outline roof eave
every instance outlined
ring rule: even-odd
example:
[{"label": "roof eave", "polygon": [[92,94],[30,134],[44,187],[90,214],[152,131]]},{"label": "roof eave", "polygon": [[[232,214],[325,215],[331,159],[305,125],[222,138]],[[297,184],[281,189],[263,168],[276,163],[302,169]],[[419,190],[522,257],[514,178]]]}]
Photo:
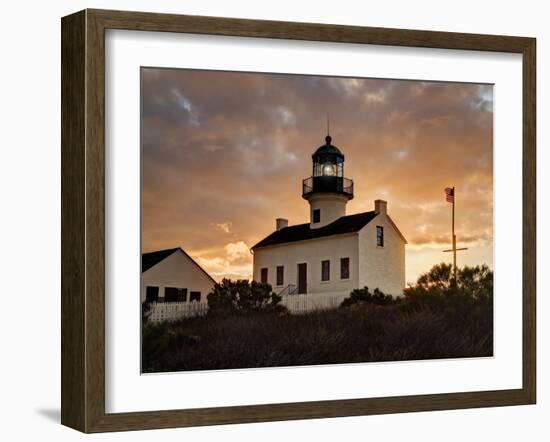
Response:
[{"label": "roof eave", "polygon": [[405,244],[408,244],[408,242],[397,226],[394,222],[389,215],[386,214],[388,220],[400,237],[401,237]]},{"label": "roof eave", "polygon": [[166,259],[171,256],[176,252],[179,251],[181,252],[203,273],[215,284],[217,283],[211,275],[205,270],[187,253],[180,247],[178,247],[173,249],[173,251],[163,258],[142,272],[143,275],[145,273],[156,266]]},{"label": "roof eave", "polygon": [[312,238],[305,239],[292,241],[283,242],[261,246],[256,245],[251,248],[251,250],[270,248],[291,244],[309,242],[321,240],[332,239],[335,237],[348,236],[357,235],[362,228],[361,229],[351,232],[340,233]]}]

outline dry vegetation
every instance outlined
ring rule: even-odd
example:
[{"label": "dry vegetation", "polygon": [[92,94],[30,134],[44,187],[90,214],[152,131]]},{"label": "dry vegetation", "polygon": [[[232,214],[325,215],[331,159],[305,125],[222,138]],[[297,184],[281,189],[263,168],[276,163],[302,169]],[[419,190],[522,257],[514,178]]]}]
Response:
[{"label": "dry vegetation", "polygon": [[343,306],[337,309],[292,316],[281,309],[233,309],[226,313],[218,311],[203,317],[185,319],[175,323],[155,325],[145,324],[143,331],[142,361],[144,372],[200,370],[371,362],[490,356],[493,354],[493,324],[492,273],[485,267],[461,269],[456,283],[452,280],[449,266],[442,264],[421,277],[415,285],[407,289],[404,297],[391,302],[379,292],[372,294],[365,289],[357,290]]}]

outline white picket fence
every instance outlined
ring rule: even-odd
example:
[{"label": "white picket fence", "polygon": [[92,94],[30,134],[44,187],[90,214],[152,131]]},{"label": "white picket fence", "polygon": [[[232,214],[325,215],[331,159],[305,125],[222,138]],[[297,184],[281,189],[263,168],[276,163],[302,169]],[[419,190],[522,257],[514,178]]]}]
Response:
[{"label": "white picket fence", "polygon": [[206,314],[208,310],[208,306],[207,303],[193,302],[163,302],[159,303],[152,303],[150,313],[148,320],[153,323],[168,322],[172,322],[187,317],[201,316]]},{"label": "white picket fence", "polygon": [[281,304],[287,307],[290,312],[296,314],[306,313],[312,311],[332,309],[339,307],[343,300],[350,295],[348,293],[339,295],[329,294],[320,294],[318,293],[313,295],[309,294],[296,294],[283,296],[282,299]]},{"label": "white picket fence", "polygon": [[[345,298],[349,296],[347,293],[338,295],[330,294],[300,294],[286,295],[282,296],[281,304],[288,308],[291,313],[298,314],[319,310],[324,310],[337,308]],[[148,320],[153,323],[168,322],[172,322],[187,317],[201,316],[206,314],[208,310],[208,303],[190,302],[164,302],[162,303],[152,303],[149,318]]]}]

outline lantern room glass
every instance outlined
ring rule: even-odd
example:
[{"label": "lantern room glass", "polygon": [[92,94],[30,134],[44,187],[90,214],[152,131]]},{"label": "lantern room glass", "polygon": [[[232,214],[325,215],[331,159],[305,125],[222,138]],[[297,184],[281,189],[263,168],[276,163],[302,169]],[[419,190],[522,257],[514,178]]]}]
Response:
[{"label": "lantern room glass", "polygon": [[313,163],[313,177],[328,176],[344,177],[343,163],[343,159],[337,156],[333,155],[321,156],[315,159]]}]

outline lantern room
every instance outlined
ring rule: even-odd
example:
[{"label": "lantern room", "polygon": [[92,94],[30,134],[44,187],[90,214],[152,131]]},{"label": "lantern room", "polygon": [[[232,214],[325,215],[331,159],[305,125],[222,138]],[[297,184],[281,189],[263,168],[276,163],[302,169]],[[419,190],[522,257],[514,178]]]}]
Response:
[{"label": "lantern room", "polygon": [[325,144],[321,146],[313,153],[312,158],[313,167],[312,172],[312,176],[303,180],[303,198],[308,199],[311,194],[320,192],[337,193],[345,195],[349,199],[353,199],[353,181],[344,177],[344,155],[337,147],[332,144],[332,137],[328,134],[325,139]]},{"label": "lantern room", "polygon": [[332,139],[330,135],[327,135],[325,139],[326,144],[318,148],[312,156],[313,162],[313,177],[322,176],[332,176],[343,177],[343,172],[344,156],[339,149],[331,144]]}]

